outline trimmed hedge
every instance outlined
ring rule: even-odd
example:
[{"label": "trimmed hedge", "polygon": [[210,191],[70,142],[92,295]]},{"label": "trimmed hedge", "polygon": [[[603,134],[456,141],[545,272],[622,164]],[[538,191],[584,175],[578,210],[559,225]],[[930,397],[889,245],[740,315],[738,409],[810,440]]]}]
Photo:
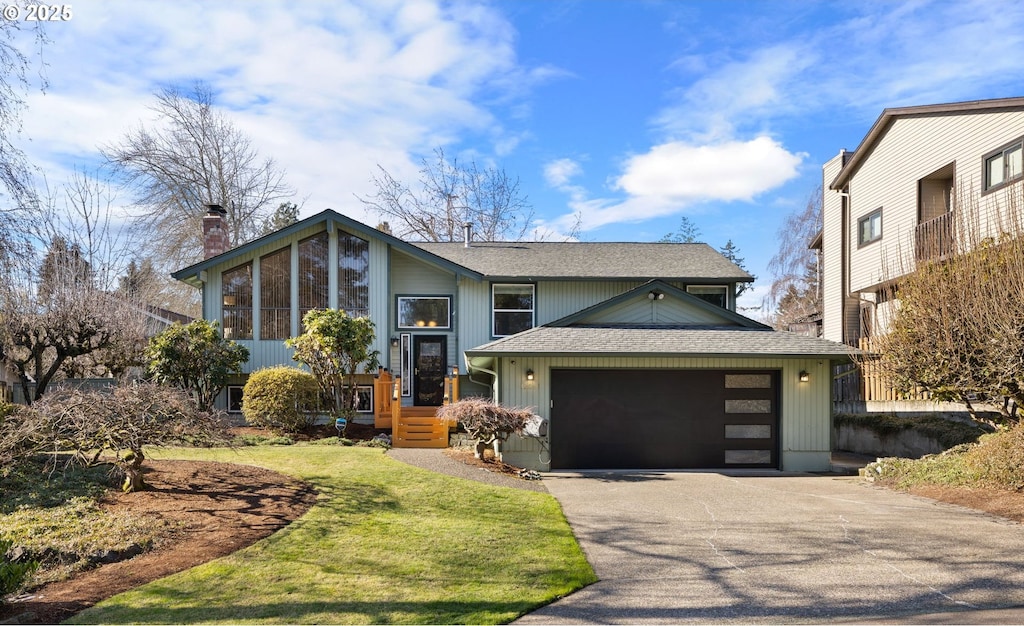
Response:
[{"label": "trimmed hedge", "polygon": [[252,373],[243,389],[242,412],[248,424],[259,427],[264,427],[278,432],[293,433],[299,432],[312,425],[316,421],[319,393],[319,388],[315,379],[311,374],[297,368],[278,366],[258,370]]}]

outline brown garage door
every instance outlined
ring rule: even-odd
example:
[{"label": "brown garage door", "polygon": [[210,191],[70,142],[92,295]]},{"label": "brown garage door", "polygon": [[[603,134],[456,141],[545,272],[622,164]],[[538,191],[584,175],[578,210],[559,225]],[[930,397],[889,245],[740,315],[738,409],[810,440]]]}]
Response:
[{"label": "brown garage door", "polygon": [[669,370],[557,370],[552,370],[551,415],[551,467],[555,469],[727,468],[778,468],[778,373],[774,371]]}]

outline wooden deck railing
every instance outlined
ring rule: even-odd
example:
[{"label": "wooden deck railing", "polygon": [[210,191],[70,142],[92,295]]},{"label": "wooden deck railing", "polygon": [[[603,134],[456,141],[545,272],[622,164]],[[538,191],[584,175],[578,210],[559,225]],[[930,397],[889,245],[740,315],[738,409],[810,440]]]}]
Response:
[{"label": "wooden deck railing", "polygon": [[[847,366],[840,366],[843,370],[833,383],[833,400],[837,402],[896,401],[910,401],[931,400],[930,393],[919,388],[913,392],[905,393],[897,391],[891,381],[885,374],[880,363],[876,360],[865,360],[855,365]],[[877,348],[870,339],[860,338],[858,347],[864,352],[877,352]],[[846,373],[852,368],[858,371],[851,373]]]},{"label": "wooden deck railing", "polygon": [[[376,428],[392,429],[392,447],[416,447],[420,448],[447,447],[449,430],[456,425],[440,419],[436,415],[437,407],[425,407],[421,406],[403,407],[401,401],[401,376],[392,376],[386,369],[380,369],[375,380],[374,399],[374,424]],[[457,373],[444,378],[444,394],[443,403],[446,405],[459,400],[459,383]]]},{"label": "wooden deck railing", "polygon": [[948,212],[940,216],[921,223],[915,229],[915,257],[918,261],[943,259],[952,254],[954,241],[953,212]]}]

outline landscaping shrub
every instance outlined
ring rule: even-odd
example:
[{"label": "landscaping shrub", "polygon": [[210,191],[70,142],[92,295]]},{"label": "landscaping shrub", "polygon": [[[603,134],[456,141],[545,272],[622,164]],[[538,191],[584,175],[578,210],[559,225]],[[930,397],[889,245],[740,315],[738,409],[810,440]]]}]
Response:
[{"label": "landscaping shrub", "polygon": [[252,373],[243,389],[242,412],[247,422],[251,425],[285,433],[297,433],[313,425],[317,416],[316,409],[318,405],[319,387],[316,380],[311,374],[296,368],[280,366],[261,369]]},{"label": "landscaping shrub", "polygon": [[504,407],[482,398],[467,398],[438,409],[437,416],[446,420],[459,423],[471,437],[477,440],[476,453],[477,458],[483,458],[483,449],[497,441],[504,441],[513,433],[521,433],[533,414],[530,410]]}]

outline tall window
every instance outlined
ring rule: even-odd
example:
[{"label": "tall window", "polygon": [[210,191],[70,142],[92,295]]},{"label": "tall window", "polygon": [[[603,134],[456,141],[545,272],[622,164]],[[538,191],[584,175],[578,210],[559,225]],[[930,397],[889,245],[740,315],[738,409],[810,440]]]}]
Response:
[{"label": "tall window", "polygon": [[984,162],[985,190],[992,189],[1004,185],[1024,176],[1024,151],[1022,151],[1023,142],[1019,141],[985,156]]},{"label": "tall window", "polygon": [[299,242],[298,246],[299,260],[299,274],[298,278],[299,288],[299,319],[301,320],[308,311],[314,309],[326,309],[329,305],[328,277],[329,273],[328,244],[328,234],[324,232]]},{"label": "tall window", "polygon": [[346,233],[339,232],[338,241],[338,308],[344,310],[352,317],[367,316],[369,312],[368,302],[369,288],[369,245],[367,241]]},{"label": "tall window", "polygon": [[291,336],[291,248],[289,247],[260,258],[261,314],[261,339],[285,339]]},{"label": "tall window", "polygon": [[878,240],[882,238],[882,209],[880,208],[858,220],[858,237],[859,245],[863,246]]},{"label": "tall window", "polygon": [[250,262],[224,272],[222,276],[222,324],[223,334],[226,339],[252,339],[252,310],[253,305],[252,292],[253,288],[252,277],[252,263]]},{"label": "tall window", "polygon": [[496,284],[492,286],[492,334],[498,337],[512,335],[534,327],[534,285]]}]

